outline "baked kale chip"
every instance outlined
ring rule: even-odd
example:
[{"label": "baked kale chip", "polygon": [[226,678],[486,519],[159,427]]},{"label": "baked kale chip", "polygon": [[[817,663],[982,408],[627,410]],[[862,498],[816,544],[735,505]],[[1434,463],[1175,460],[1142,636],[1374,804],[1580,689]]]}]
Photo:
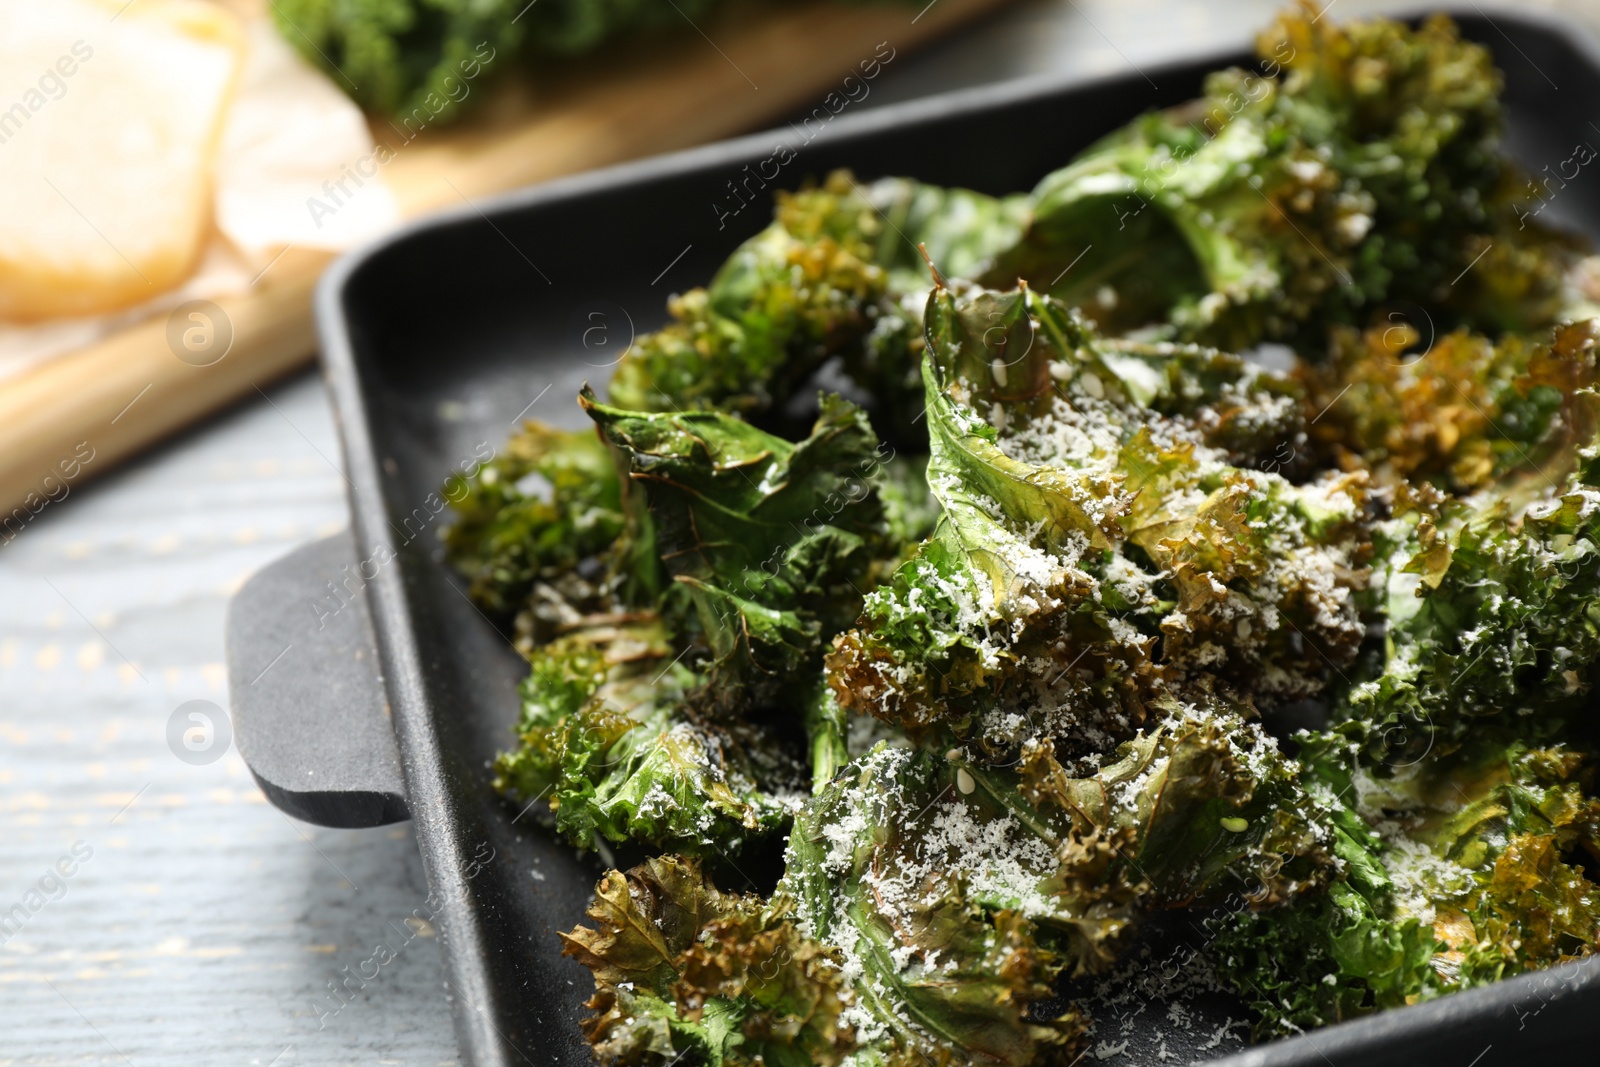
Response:
[{"label": "baked kale chip", "polygon": [[1035,188],[1028,233],[989,268],[985,281],[1008,286],[1017,276],[1077,307],[1113,333],[1136,329],[1243,350],[1265,340],[1289,341],[1309,354],[1321,350],[1329,323],[1365,323],[1387,305],[1435,306],[1441,318],[1493,332],[1542,328],[1554,322],[1569,298],[1567,278],[1579,258],[1580,244],[1528,218],[1529,185],[1502,152],[1501,79],[1486,48],[1462,39],[1449,19],[1435,15],[1415,30],[1383,18],[1340,25],[1306,2],[1287,12],[1259,37],[1260,72],[1234,69],[1212,74],[1200,101],[1145,116],[1093,146]]},{"label": "baked kale chip", "polygon": [[938,529],[882,588],[868,595],[859,624],[836,641],[828,672],[840,703],[920,733],[939,725],[1003,754],[1020,741],[1014,706],[1021,701],[1062,735],[1098,748],[1129,736],[1155,695],[1223,679],[1239,695],[1280,702],[1312,695],[1354,657],[1366,630],[1355,603],[1367,551],[1363,476],[1337,472],[1298,486],[1268,469],[1281,449],[1303,444],[1300,403],[1293,384],[1232,356],[1194,346],[1105,341],[1073,310],[1024,287],[1009,293],[939,288],[929,300],[926,376],[930,456],[928,480],[944,509]]},{"label": "baked kale chip", "polygon": [[1017,239],[1026,210],[1025,197],[996,198],[894,178],[862,185],[847,171],[836,171],[821,186],[778,195],[774,222],[735,251],[707,287],[673,297],[668,304],[674,322],[638,339],[619,365],[608,391],[612,404],[643,411],[717,409],[755,416],[780,408],[830,359],[839,359],[844,374],[873,395],[885,426],[915,436],[913,421],[920,398],[921,308],[931,284],[919,247],[952,276],[965,276],[989,256]]}]

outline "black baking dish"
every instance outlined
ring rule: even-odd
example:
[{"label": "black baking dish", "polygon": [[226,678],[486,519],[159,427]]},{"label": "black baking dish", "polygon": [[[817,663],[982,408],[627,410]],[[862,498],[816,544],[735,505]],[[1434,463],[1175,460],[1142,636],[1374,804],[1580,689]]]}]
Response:
[{"label": "black baking dish", "polygon": [[[523,415],[576,426],[584,421],[572,398],[583,380],[606,381],[610,353],[665,319],[665,296],[698,283],[769,217],[771,188],[733,215],[726,185],[800,137],[790,128],[551,183],[435,217],[340,261],[324,277],[316,299],[323,354],[344,444],[355,531],[304,549],[251,580],[230,607],[229,636],[233,710],[241,751],[273,803],[310,822],[352,827],[411,817],[435,895],[459,1033],[467,1060],[482,1067],[592,1062],[576,1026],[591,985],[586,970],[561,957],[557,933],[579,923],[600,867],[497,800],[489,788],[488,761],[511,741],[523,661],[469,601],[438,551],[437,528],[449,520],[436,493],[447,475],[498,447]],[[837,118],[773,182],[786,188],[843,165],[865,178],[899,174],[996,193],[1024,190],[1083,146],[1143,111],[1194,97],[1206,72],[1247,57],[1223,54],[1107,78],[1056,78],[999,85]],[[1238,1065],[1451,1063],[1467,1067],[1527,1063],[1538,1053],[1579,1052],[1600,1032],[1600,960],[1592,960],[1247,1050],[1223,1062]],[[1467,35],[1491,46],[1505,75],[1511,151],[1532,170],[1567,157],[1574,142],[1600,137],[1600,51],[1569,24],[1473,8],[1459,19]],[[1161,1015],[1148,1011],[1127,1022],[1104,1017],[1095,1041],[1131,1042],[1121,1062],[1151,1062],[1162,1037],[1173,1059],[1205,1058],[1204,1035],[1160,1034]],[[1550,206],[1561,222],[1600,237],[1600,181],[1574,182]],[[293,669],[261,673],[289,645],[295,647]]]}]

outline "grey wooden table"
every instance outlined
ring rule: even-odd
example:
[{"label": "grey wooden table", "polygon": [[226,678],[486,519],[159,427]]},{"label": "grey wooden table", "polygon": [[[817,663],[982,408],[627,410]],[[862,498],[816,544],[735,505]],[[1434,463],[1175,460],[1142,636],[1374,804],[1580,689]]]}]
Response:
[{"label": "grey wooden table", "polygon": [[[338,530],[348,521],[337,441],[321,380],[309,372],[284,383],[126,468],[51,505],[0,554],[0,925],[0,1039],[0,1065],[112,1064],[149,1065],[454,1064],[458,1058],[435,932],[413,916],[428,894],[409,827],[332,832],[295,823],[268,805],[235,751],[201,764],[178,759],[168,741],[169,719],[192,699],[227,704],[221,623],[227,598],[255,569],[307,540]],[[1243,43],[1277,6],[1270,0],[1053,0],[1023,5],[943,46],[897,64],[874,88],[872,105],[991,80],[1071,67],[1095,72],[1146,66],[1181,52]],[[334,1015],[324,995],[381,944],[398,956]],[[1600,31],[1600,2],[1567,0],[1566,7]],[[1358,0],[1335,0],[1340,18],[1380,6]]]}]

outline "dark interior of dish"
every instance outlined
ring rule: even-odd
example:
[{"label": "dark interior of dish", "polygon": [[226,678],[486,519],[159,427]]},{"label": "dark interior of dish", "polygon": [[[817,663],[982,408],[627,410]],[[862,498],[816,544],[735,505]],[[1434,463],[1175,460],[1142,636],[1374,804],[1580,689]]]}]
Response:
[{"label": "dark interior of dish", "polygon": [[[704,282],[737,244],[761,228],[770,216],[771,186],[719,228],[717,204],[727,209],[727,186],[784,140],[799,152],[772,184],[788,188],[846,165],[864,179],[898,174],[993,193],[1024,191],[1083,147],[1146,109],[1176,104],[1198,94],[1204,73],[1247,57],[1212,57],[1080,85],[987,90],[835,122],[828,134],[807,145],[791,128],[674,162],[571,183],[420,229],[380,249],[357,266],[339,293],[379,467],[376,478],[395,543],[406,541],[406,522],[451,472],[503,442],[520,415],[574,427],[586,422],[573,399],[585,379],[601,386],[631,332],[650,330],[664,321],[666,296]],[[430,529],[402,548],[400,569],[422,652],[422,685],[444,759],[452,830],[467,852],[486,841],[500,858],[473,878],[466,902],[492,951],[480,964],[495,995],[485,1009],[509,1049],[505,1063],[591,1063],[576,1025],[592,985],[587,970],[561,957],[557,933],[578,924],[603,863],[546,833],[533,815],[504,806],[489,788],[491,758],[511,743],[524,664],[497,627],[467,599]],[[1490,46],[1505,76],[1509,149],[1530,170],[1567,156],[1580,130],[1600,142],[1583,108],[1600,101],[1600,69],[1561,29],[1516,18],[1461,17],[1465,34]],[[1220,1021],[1245,1018],[1241,1007],[1206,1001],[1191,1009],[1214,1020],[1182,1033],[1165,1024],[1165,1010],[1145,1011],[1124,1025],[1112,1011],[1095,1040],[1130,1041],[1128,1063],[1153,1055],[1160,1041],[1176,1062],[1219,1056],[1241,1046],[1241,1029],[1208,1046]],[[1600,178],[1574,182],[1551,205],[1548,218],[1600,238]],[[1460,1028],[1428,1046],[1429,1060],[1466,1063],[1485,1042]],[[1155,933],[1162,950],[1183,957],[1189,927],[1177,918]],[[1395,1045],[1395,1062],[1418,1055]],[[412,795],[413,812],[431,799]]]}]

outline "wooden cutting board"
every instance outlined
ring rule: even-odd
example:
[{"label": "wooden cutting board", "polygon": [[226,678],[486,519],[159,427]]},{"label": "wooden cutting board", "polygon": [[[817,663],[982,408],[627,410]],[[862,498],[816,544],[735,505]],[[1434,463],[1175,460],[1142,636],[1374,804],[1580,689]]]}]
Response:
[{"label": "wooden cutting board", "polygon": [[[383,172],[407,218],[530,183],[745,132],[821,101],[885,42],[896,57],[1005,0],[934,0],[925,7],[888,0],[865,4],[823,2],[736,5],[679,33],[642,38],[504,85],[467,121],[435,135],[426,131],[408,141],[388,120],[373,121],[374,136],[396,150]],[[168,315],[159,315],[0,383],[0,545],[64,490],[112,469],[119,461],[310,361],[315,350],[310,294],[330,254],[291,247],[265,270],[247,293],[215,300],[233,329],[227,356],[205,367],[179,360],[168,342]]]}]

